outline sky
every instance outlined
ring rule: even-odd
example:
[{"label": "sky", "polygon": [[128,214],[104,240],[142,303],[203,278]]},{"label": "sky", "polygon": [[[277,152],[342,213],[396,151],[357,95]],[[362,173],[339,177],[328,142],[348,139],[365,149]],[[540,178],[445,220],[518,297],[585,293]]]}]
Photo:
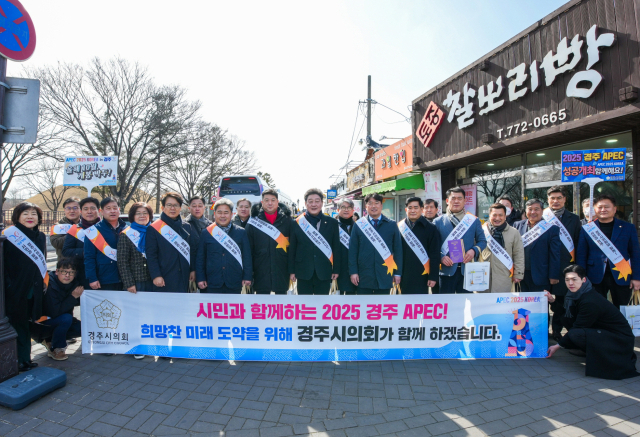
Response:
[{"label": "sky", "polygon": [[[246,148],[255,152],[260,170],[271,174],[278,188],[302,204],[304,191],[312,187],[327,189],[348,161],[361,162],[365,153],[356,141],[366,136],[363,112],[356,118],[360,101],[367,99],[367,76],[372,75],[372,99],[409,117],[411,101],[564,4],[562,0],[450,0],[446,1],[426,0],[273,1],[155,0],[111,0],[107,2],[80,0],[21,0],[36,27],[37,45],[34,55],[24,63],[9,62],[8,75],[18,77],[23,66],[36,67],[63,62],[86,64],[95,56],[105,60],[117,56],[146,65],[158,84],[177,84],[188,90],[189,98],[202,101],[202,117],[246,141]],[[373,105],[372,138],[402,138],[411,134],[411,127],[404,117],[379,105]]]}]

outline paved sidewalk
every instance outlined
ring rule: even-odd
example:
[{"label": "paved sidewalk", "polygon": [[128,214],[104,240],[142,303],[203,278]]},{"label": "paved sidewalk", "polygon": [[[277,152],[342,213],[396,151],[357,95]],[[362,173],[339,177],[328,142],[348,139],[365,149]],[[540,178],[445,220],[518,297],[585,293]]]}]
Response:
[{"label": "paved sidewalk", "polygon": [[[68,376],[68,385],[18,412],[0,408],[0,436],[149,436],[179,435],[276,437],[295,435],[367,437],[381,435],[416,436],[443,435],[459,436],[500,435],[608,436],[640,435],[640,377],[623,381],[607,381],[584,377],[584,359],[559,351],[553,359],[507,360],[436,360],[318,363],[237,362],[194,360],[157,360],[151,357],[138,361],[129,356],[82,355],[79,342],[69,347],[70,360],[57,363],[47,357],[42,346],[33,346],[39,364],[64,369]],[[635,350],[640,352],[640,340]]]}]

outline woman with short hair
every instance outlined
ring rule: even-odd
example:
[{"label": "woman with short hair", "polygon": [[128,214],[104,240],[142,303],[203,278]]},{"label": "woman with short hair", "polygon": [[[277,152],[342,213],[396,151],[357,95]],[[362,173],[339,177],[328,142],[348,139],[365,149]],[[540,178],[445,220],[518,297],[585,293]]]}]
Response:
[{"label": "woman with short hair", "polygon": [[12,215],[12,225],[2,232],[8,238],[3,247],[4,265],[4,284],[6,313],[10,324],[17,332],[17,346],[19,370],[26,371],[38,366],[31,359],[31,343],[29,321],[38,321],[43,313],[43,299],[44,291],[48,278],[46,262],[46,235],[39,230],[39,226],[42,222],[42,211],[37,205],[27,202],[23,202],[14,208]]},{"label": "woman with short hair", "polygon": [[117,250],[118,255],[117,260],[118,268],[124,289],[132,293],[136,293],[139,291],[153,291],[153,284],[150,275],[145,254],[147,231],[154,213],[148,203],[138,202],[131,206],[128,215],[130,225],[123,230],[121,236],[118,241]]}]

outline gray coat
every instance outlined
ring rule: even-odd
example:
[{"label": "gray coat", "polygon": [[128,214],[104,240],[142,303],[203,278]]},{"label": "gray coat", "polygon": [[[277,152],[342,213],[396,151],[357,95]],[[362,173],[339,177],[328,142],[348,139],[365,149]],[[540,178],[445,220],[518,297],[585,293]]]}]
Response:
[{"label": "gray coat", "polygon": [[[493,256],[488,246],[481,252],[479,261],[484,262],[490,262],[491,266],[490,271],[490,286],[489,291],[496,293],[508,293],[512,291],[512,286],[513,282],[510,276],[510,272],[502,262]],[[503,232],[503,236],[505,244],[505,249],[513,261],[514,265],[514,271],[513,278],[520,279],[524,278],[525,265],[523,244],[520,233],[513,227],[507,225]]]}]

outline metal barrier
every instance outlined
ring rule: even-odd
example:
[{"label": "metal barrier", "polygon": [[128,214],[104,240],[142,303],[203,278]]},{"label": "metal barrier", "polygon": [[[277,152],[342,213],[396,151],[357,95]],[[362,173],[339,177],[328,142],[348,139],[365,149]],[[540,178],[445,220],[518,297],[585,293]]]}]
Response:
[{"label": "metal barrier", "polygon": [[[64,216],[64,211],[43,211],[43,218],[41,226],[49,227],[60,221]],[[13,224],[11,218],[13,211],[11,210],[3,210],[2,213],[3,222],[5,226],[9,226]]]}]

